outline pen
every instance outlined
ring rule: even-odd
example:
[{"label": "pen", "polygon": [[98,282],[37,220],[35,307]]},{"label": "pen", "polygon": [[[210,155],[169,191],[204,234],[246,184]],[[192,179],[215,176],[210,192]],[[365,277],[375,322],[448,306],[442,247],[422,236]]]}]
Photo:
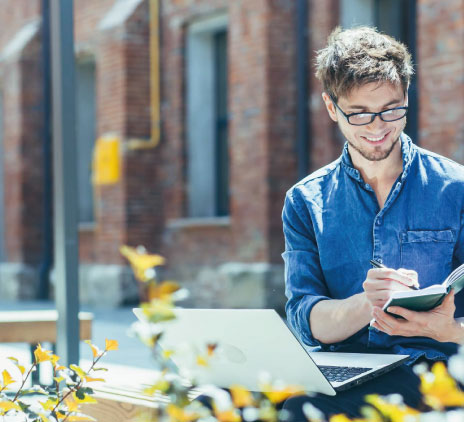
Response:
[{"label": "pen", "polygon": [[[371,258],[370,262],[374,267],[379,268],[387,268],[386,266],[376,260],[372,259]],[[418,287],[414,285],[412,285],[408,287],[410,287],[414,290],[418,290]]]},{"label": "pen", "polygon": [[387,268],[387,267],[378,261],[377,261],[373,259],[371,259],[370,262],[374,267],[379,268]]}]

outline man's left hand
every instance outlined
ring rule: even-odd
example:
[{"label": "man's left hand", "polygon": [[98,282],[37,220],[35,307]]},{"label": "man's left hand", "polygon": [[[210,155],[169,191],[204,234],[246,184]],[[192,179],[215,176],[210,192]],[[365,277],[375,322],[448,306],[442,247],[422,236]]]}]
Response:
[{"label": "man's left hand", "polygon": [[373,316],[376,320],[372,324],[372,326],[390,335],[395,335],[408,337],[417,336],[422,336],[431,338],[441,342],[447,342],[464,343],[464,328],[454,318],[455,309],[454,298],[454,291],[452,290],[445,298],[441,305],[427,312],[416,312],[401,307],[393,306],[388,308],[389,312],[403,317],[404,319],[396,318],[384,312],[380,307],[373,307]]}]

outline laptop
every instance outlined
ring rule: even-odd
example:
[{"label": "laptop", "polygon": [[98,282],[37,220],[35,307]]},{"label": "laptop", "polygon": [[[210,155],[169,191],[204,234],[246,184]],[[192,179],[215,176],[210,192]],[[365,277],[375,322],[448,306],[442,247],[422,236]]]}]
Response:
[{"label": "laptop", "polygon": [[[273,309],[193,309],[175,308],[176,319],[163,323],[164,333],[158,344],[164,350],[177,350],[171,357],[173,367],[182,376],[193,379],[198,385],[211,384],[225,388],[235,384],[241,385],[252,391],[264,391],[261,382],[264,374],[272,380],[282,382],[286,385],[301,386],[307,393],[321,393],[335,396],[337,391],[344,390],[387,372],[402,364],[410,356],[391,354],[343,353],[331,352],[310,352],[299,341],[279,315]],[[207,356],[207,344],[217,345],[206,366],[198,365],[197,356]],[[134,313],[140,321],[147,323],[146,317],[140,308],[134,308]]]}]

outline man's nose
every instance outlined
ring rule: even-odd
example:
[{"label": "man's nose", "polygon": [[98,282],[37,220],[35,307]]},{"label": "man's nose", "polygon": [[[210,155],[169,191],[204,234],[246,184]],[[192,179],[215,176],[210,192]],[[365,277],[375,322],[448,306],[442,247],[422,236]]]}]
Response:
[{"label": "man's nose", "polygon": [[374,115],[374,120],[366,126],[370,127],[374,127],[377,126],[381,127],[385,125],[386,125],[387,122],[383,121],[380,116],[381,115],[376,115],[375,117]]}]

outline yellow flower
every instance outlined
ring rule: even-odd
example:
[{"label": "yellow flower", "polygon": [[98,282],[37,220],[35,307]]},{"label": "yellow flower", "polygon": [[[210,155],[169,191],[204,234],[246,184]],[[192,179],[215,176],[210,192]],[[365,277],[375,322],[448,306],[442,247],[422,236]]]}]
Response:
[{"label": "yellow flower", "polygon": [[166,411],[170,418],[169,422],[193,422],[197,420],[200,416],[197,412],[189,411],[177,406],[173,404],[169,404],[166,409]]},{"label": "yellow flower", "polygon": [[16,410],[20,411],[21,410],[20,406],[16,403],[12,401],[6,400],[8,401],[1,401],[0,404],[0,415],[4,415],[5,414],[9,411],[12,410]]},{"label": "yellow flower", "polygon": [[102,353],[97,346],[93,345],[91,341],[89,340],[85,340],[85,344],[86,342],[90,347],[92,351],[93,357],[95,358],[99,357]]},{"label": "yellow flower", "polygon": [[208,362],[205,356],[198,355],[196,361],[197,365],[201,366],[206,367],[208,366]]},{"label": "yellow flower", "polygon": [[5,369],[2,373],[3,381],[3,385],[1,389],[2,391],[6,389],[7,386],[15,382],[15,381],[11,376],[9,372]]},{"label": "yellow flower", "polygon": [[231,410],[221,411],[215,411],[215,416],[218,422],[239,422],[243,421],[239,413],[236,409],[229,409]]},{"label": "yellow flower", "polygon": [[403,422],[418,421],[420,412],[414,409],[409,407],[402,403],[394,403],[390,402],[384,398],[377,395],[369,395],[365,397],[365,401],[375,407],[383,417],[379,420],[384,420],[386,419],[392,422]]},{"label": "yellow flower", "polygon": [[173,293],[177,292],[181,288],[179,284],[174,281],[166,280],[158,285],[151,283],[148,288],[148,299],[150,300],[155,299],[159,299],[165,301],[172,302],[171,298]]},{"label": "yellow flower", "polygon": [[118,350],[118,342],[117,340],[113,340],[105,339],[105,350],[108,351],[114,351]]},{"label": "yellow flower", "polygon": [[420,389],[424,397],[425,403],[435,409],[441,410],[447,407],[460,406],[464,406],[464,393],[460,391],[455,381],[448,373],[445,364],[442,362],[436,362],[432,368],[431,373],[426,373],[421,375],[421,384]]},{"label": "yellow flower", "polygon": [[120,247],[120,252],[123,256],[127,258],[134,272],[135,277],[142,282],[146,282],[154,278],[147,273],[147,269],[148,270],[156,266],[165,264],[165,260],[162,256],[154,254],[149,254],[145,252],[140,252],[138,249],[124,245]]},{"label": "yellow flower", "polygon": [[148,321],[155,323],[166,321],[170,320],[175,319],[175,315],[173,311],[173,306],[171,303],[159,300],[160,299],[152,299],[149,303],[145,303],[141,304],[142,310]]},{"label": "yellow flower", "polygon": [[272,385],[265,385],[261,388],[263,393],[273,404],[277,404],[285,400],[290,397],[297,395],[305,394],[303,388],[298,386],[286,386],[281,388],[277,387],[273,387]]},{"label": "yellow flower", "polygon": [[54,356],[52,352],[52,351],[47,350],[43,349],[42,348],[40,344],[38,344],[37,347],[34,352],[35,360],[35,364],[39,364],[46,361],[51,361],[53,356]]},{"label": "yellow flower", "polygon": [[254,406],[255,402],[251,393],[251,392],[242,386],[238,385],[233,385],[230,387],[230,391],[234,405],[235,407],[240,408],[250,406]]},{"label": "yellow flower", "polygon": [[73,401],[78,404],[84,403],[88,403],[92,404],[97,403],[97,400],[91,396],[85,393],[83,398],[79,398],[76,392],[75,391],[72,395]]},{"label": "yellow flower", "polygon": [[39,402],[43,409],[47,411],[51,411],[56,405],[58,402],[57,398],[50,397],[49,396],[45,402]]}]

